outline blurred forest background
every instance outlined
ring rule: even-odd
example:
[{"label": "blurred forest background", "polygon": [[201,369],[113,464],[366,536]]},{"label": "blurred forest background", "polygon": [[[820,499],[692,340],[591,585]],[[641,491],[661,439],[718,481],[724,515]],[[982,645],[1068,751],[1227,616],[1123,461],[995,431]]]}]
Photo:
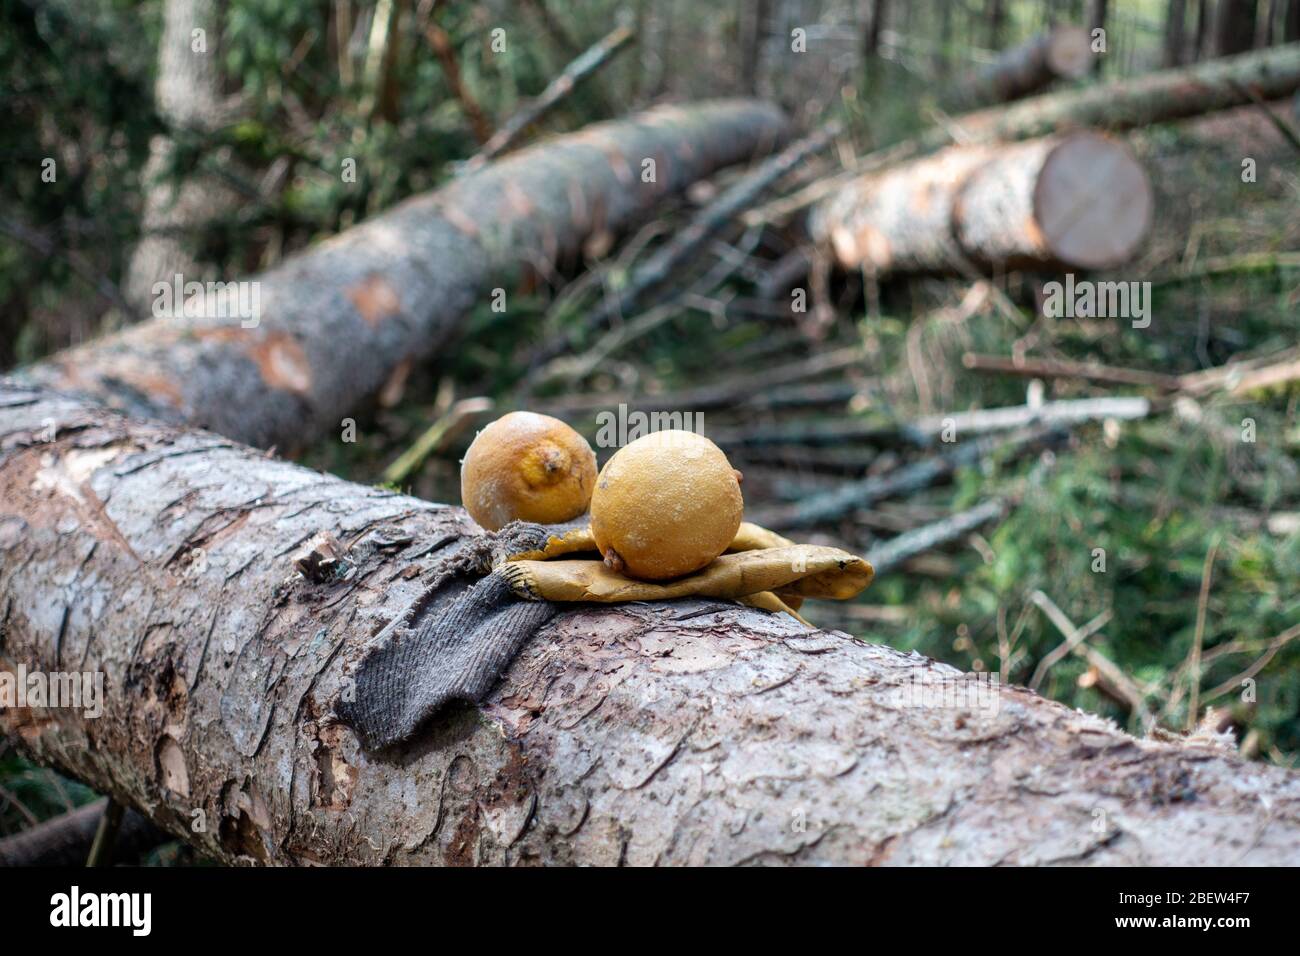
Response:
[{"label": "blurred forest background", "polygon": [[[812,268],[812,309],[799,314],[772,274],[804,254],[798,222],[764,217],[765,203],[880,147],[945,122],[969,72],[1057,22],[1104,28],[1107,49],[1080,87],[1300,38],[1297,0],[750,0],[483,0],[224,0],[0,0],[0,134],[6,170],[58,159],[57,182],[6,175],[0,211],[0,371],[149,315],[149,285],[159,275],[231,279],[250,274],[448,177],[573,59],[620,25],[636,39],[529,130],[529,140],[664,102],[753,93],[779,102],[807,130],[836,117],[845,131],[694,258],[649,322],[622,324],[611,337],[576,336],[583,314],[740,173],[733,170],[679,198],[636,235],[590,244],[584,264],[513,292],[506,313],[483,305],[456,346],[402,370],[357,423],[358,441],[325,440],[304,461],[361,482],[392,482],[430,500],[458,501],[458,461],[477,424],[515,405],[554,412],[593,436],[593,412],[636,398],[645,407],[704,411],[705,429],[745,473],[749,508],[780,507],[897,466],[907,453],[854,440],[854,430],[956,411],[1024,404],[1027,388],[1049,399],[1152,392],[1063,375],[1038,381],[967,366],[966,354],[1088,361],[1171,377],[1294,348],[1300,304],[1300,170],[1295,103],[1245,107],[1128,135],[1155,188],[1155,229],[1138,257],[1114,277],[1153,282],[1152,326],[1139,332],[1109,319],[1048,319],[1039,307],[1043,274],[903,278],[880,283]],[[1248,756],[1293,766],[1300,750],[1300,424],[1300,386],[1179,399],[1143,419],[1082,424],[1049,454],[994,453],[906,496],[850,509],[798,532],[802,539],[868,552],[898,535],[990,501],[998,505],[981,528],[887,570],[855,605],[814,609],[814,622],[982,671],[1141,730],[1232,729]],[[0,748],[0,837],[93,798],[89,791]],[[160,37],[206,23],[207,60],[159,61]],[[580,360],[529,368],[530,350],[573,330]],[[356,159],[357,182],[340,181],[343,159]],[[791,52],[793,29],[806,30],[807,53]],[[1243,182],[1242,158],[1256,160],[1257,178]],[[1242,676],[1256,680],[1254,700],[1241,699]],[[504,53],[490,47],[497,27],[509,37]],[[1256,441],[1242,441],[1244,418],[1255,421]],[[422,454],[401,458],[424,435]]]}]

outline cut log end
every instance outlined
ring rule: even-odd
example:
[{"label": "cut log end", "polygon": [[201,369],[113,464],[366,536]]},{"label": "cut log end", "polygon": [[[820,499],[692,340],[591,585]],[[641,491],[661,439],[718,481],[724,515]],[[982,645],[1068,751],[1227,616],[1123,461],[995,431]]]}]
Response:
[{"label": "cut log end", "polygon": [[1122,142],[1092,133],[1080,133],[1066,137],[1054,146],[1045,159],[1034,189],[1034,213],[1046,249],[1063,265],[1090,269],[1112,267],[1130,260],[1148,233],[1153,216],[1153,190],[1145,170],[1129,148]]}]

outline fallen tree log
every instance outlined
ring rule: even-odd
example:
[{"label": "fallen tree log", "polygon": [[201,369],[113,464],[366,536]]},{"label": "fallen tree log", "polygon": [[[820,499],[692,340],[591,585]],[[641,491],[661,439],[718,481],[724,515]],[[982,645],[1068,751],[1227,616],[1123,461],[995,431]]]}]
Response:
[{"label": "fallen tree log", "polygon": [[1032,97],[1016,103],[954,117],[951,122],[912,138],[860,156],[845,173],[820,179],[796,193],[747,214],[742,220],[748,226],[781,222],[832,194],[856,178],[949,146],[958,137],[964,146],[1010,142],[1088,128],[1122,131],[1247,105],[1258,99],[1282,98],[1300,90],[1300,42],[1227,58],[1211,60],[1181,69],[1159,71],[1130,79]]},{"label": "fallen tree log", "polygon": [[[21,374],[29,381],[82,392],[143,417],[199,424],[251,445],[291,449],[340,424],[340,418],[381,387],[398,366],[427,355],[453,335],[465,313],[526,270],[546,274],[558,258],[574,256],[589,237],[622,230],[653,212],[666,196],[719,168],[771,152],[787,136],[787,120],[776,107],[757,101],[733,100],[653,110],[631,120],[605,123],[522,150],[431,193],[414,198],[249,280],[252,285],[184,298],[194,315],[152,318],[121,333],[54,356]],[[253,319],[231,304],[259,307]]]},{"label": "fallen tree log", "polygon": [[[108,801],[101,799],[38,824],[26,830],[0,839],[0,867],[41,866],[60,866],[77,867],[86,865],[96,832]],[[112,864],[134,864],[145,854],[171,838],[150,821],[134,811],[126,811],[109,856]]]},{"label": "fallen tree log", "polygon": [[[421,580],[436,558],[478,532],[462,511],[343,481],[257,453],[210,433],[129,419],[81,399],[0,382],[0,669],[102,674],[102,713],[33,705],[0,709],[0,726],[27,753],[132,806],[216,860],[232,863],[861,863],[1293,864],[1300,860],[1300,774],[1241,759],[1218,738],[1134,739],[1108,723],[1016,688],[965,679],[950,667],[749,608],[698,601],[573,608],[557,616],[519,654],[485,701],[443,712],[414,742],[391,752],[368,753],[332,714],[362,653],[378,631],[400,614],[438,614],[444,600]],[[339,562],[328,575],[299,576],[291,559],[296,547],[323,532],[339,541]]]},{"label": "fallen tree log", "polygon": [[1014,100],[1039,91],[1058,79],[1077,80],[1087,76],[1094,62],[1088,30],[1078,26],[1059,26],[1001,52],[992,62],[965,76],[958,82],[949,98],[952,108],[967,109]]},{"label": "fallen tree log", "polygon": [[960,272],[970,263],[985,266],[1050,266],[1091,269],[1118,265],[1130,259],[1150,229],[1154,195],[1145,171],[1125,144],[1110,138],[1086,132],[1008,145],[955,147],[881,174],[853,180],[815,209],[808,224],[814,240],[829,246],[841,267],[868,270],[876,276],[891,271]]}]

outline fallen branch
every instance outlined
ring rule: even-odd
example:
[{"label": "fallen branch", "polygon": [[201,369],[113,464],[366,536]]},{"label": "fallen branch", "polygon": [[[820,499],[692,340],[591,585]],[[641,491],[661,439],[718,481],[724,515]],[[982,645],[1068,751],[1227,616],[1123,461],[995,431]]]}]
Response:
[{"label": "fallen branch", "polygon": [[477,153],[463,165],[462,173],[473,173],[514,145],[523,135],[528,128],[538,122],[561,102],[583,81],[609,62],[635,38],[635,31],[627,27],[619,26],[574,60],[535,98],[502,124]]},{"label": "fallen branch", "polygon": [[493,400],[479,397],[457,401],[449,410],[420,435],[418,439],[385,469],[382,479],[388,484],[402,486],[415,473],[429,456],[435,453],[458,435],[472,421],[491,411],[494,406]]},{"label": "fallen branch", "polygon": [[866,557],[879,576],[887,573],[914,557],[950,543],[1003,516],[1008,508],[1008,502],[1001,498],[993,498],[939,521],[901,534],[871,549]]},{"label": "fallen branch", "polygon": [[937,483],[961,468],[970,466],[997,452],[1020,453],[1045,442],[1053,443],[1062,439],[1064,434],[1053,429],[1037,427],[1004,437],[975,439],[958,444],[954,450],[928,457],[880,475],[844,483],[833,489],[812,495],[794,504],[754,510],[751,520],[777,531],[805,527],[838,519],[852,510],[867,507],[881,500],[914,492]]},{"label": "fallen branch", "polygon": [[483,146],[490,142],[493,134],[492,127],[487,115],[465,85],[462,78],[451,37],[438,23],[431,20],[424,25],[424,34],[438,61],[448,86],[461,108],[478,143]]},{"label": "fallen branch", "polygon": [[1009,357],[964,353],[962,363],[966,369],[1032,378],[1054,379],[1058,378],[1152,388],[1162,391],[1177,391],[1181,380],[1176,376],[1153,372],[1059,359],[1039,359],[1023,357]]},{"label": "fallen branch", "polygon": [[1042,590],[1036,590],[1030,594],[1030,600],[1041,609],[1066,638],[1070,652],[1083,657],[1096,673],[1100,686],[1110,697],[1128,708],[1139,720],[1142,727],[1149,731],[1155,724],[1155,718],[1146,703],[1146,693],[1110,659],[1087,643],[1075,626],[1058,606]]},{"label": "fallen branch", "polygon": [[[0,384],[0,581],[3,667],[103,674],[103,714],[93,719],[77,708],[5,707],[0,726],[23,751],[129,803],[217,862],[275,864],[727,864],[748,863],[1041,864],[1085,859],[1096,864],[1289,863],[1300,853],[1300,776],[1199,742],[1134,740],[1107,723],[1011,686],[986,687],[974,698],[956,669],[746,607],[696,601],[572,608],[526,644],[482,703],[444,711],[412,744],[390,753],[368,753],[332,714],[373,634],[399,616],[442,613],[423,575],[476,532],[462,511],[344,482],[199,432],[128,419],[70,397]],[[336,574],[316,582],[297,576],[288,561],[297,541],[328,531],[344,546]]]},{"label": "fallen branch", "polygon": [[810,156],[824,149],[841,132],[838,122],[830,122],[809,136],[794,143],[744,176],[697,213],[688,225],[635,269],[626,286],[615,292],[611,298],[586,314],[579,327],[536,350],[530,361],[530,368],[537,368],[571,348],[581,337],[603,327],[614,317],[635,306],[650,292],[659,286],[680,266],[699,252],[705,242],[755,202],[759,195]]}]

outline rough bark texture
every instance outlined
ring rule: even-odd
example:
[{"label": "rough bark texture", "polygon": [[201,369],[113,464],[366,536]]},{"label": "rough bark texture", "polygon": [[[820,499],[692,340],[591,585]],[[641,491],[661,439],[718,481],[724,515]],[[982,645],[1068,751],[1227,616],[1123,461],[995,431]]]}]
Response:
[{"label": "rough bark texture", "polygon": [[955,147],[881,175],[864,177],[852,182],[813,211],[809,226],[815,240],[829,244],[842,267],[867,269],[878,275],[890,271],[957,271],[966,263],[1021,265],[1060,264],[1069,267],[1092,268],[1122,263],[1132,255],[1150,228],[1153,193],[1143,169],[1124,144],[1089,132],[1004,146]]},{"label": "rough bark texture", "polygon": [[[650,214],[666,196],[721,167],[768,153],[785,139],[788,123],[777,108],[757,101],[735,100],[653,110],[632,120],[602,124],[521,151],[430,194],[415,197],[259,276],[261,321],[247,329],[239,317],[154,318],[120,334],[60,354],[26,371],[28,380],[85,392],[104,402],[147,417],[200,424],[242,442],[286,449],[333,427],[367,395],[377,391],[400,363],[417,359],[443,344],[470,308],[495,288],[512,289],[512,276],[527,268],[545,273],[558,257],[572,256],[594,234],[619,231]],[[645,181],[643,161],[654,159],[654,181]]]},{"label": "rough bark texture", "polygon": [[1013,100],[1041,90],[1058,78],[1077,79],[1086,75],[1093,61],[1088,33],[1082,27],[1062,26],[1034,37],[1024,43],[1003,52],[991,63],[960,81],[951,96],[953,108],[965,109]]},{"label": "rough bark texture", "polygon": [[[415,743],[394,752],[367,754],[330,714],[369,639],[420,595],[424,569],[475,531],[462,511],[348,483],[263,456],[211,434],[131,420],[72,398],[0,384],[0,665],[103,672],[106,710],[97,721],[69,709],[0,710],[0,726],[33,755],[138,808],[220,861],[246,863],[1010,863],[1275,864],[1300,862],[1300,775],[1240,759],[1216,739],[1136,740],[1103,721],[1014,688],[998,688],[984,704],[916,700],[918,690],[940,691],[958,672],[920,657],[806,628],[786,617],[719,603],[679,602],[567,610],[526,645],[483,704],[445,713]],[[325,530],[347,547],[340,574],[316,584],[294,574],[289,558],[298,543]]]}]

